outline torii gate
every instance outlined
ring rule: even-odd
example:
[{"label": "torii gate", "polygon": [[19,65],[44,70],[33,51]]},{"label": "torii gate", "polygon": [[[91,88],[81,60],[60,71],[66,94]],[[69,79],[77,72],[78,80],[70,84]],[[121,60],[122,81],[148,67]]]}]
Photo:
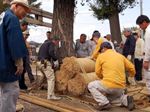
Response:
[{"label": "torii gate", "polygon": [[[33,18],[26,17],[25,19],[28,23],[33,24],[40,25],[41,26],[45,26],[51,28],[52,28],[52,24],[50,23],[45,22],[43,21],[43,17],[48,19],[52,19],[53,17],[53,13],[48,12],[34,7],[31,7],[31,11],[30,14],[34,14],[36,16]],[[3,4],[11,4],[9,3],[13,0],[3,0]]]}]

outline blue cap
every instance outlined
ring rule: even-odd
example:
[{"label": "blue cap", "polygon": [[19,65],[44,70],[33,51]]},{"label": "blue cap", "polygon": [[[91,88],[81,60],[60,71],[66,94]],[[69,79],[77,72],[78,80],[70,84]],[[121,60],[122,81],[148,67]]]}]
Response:
[{"label": "blue cap", "polygon": [[100,47],[100,53],[103,48],[112,49],[112,47],[110,43],[108,42],[103,42]]}]

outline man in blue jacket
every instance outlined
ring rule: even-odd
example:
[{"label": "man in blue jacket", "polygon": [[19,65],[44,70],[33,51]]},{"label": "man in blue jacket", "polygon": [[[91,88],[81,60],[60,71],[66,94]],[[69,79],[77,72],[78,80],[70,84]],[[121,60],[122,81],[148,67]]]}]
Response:
[{"label": "man in blue jacket", "polygon": [[23,71],[23,63],[22,59],[27,55],[27,51],[24,40],[23,39],[23,35],[20,26],[19,19],[21,19],[25,17],[28,11],[29,12],[30,11],[29,7],[28,2],[27,0],[13,0],[11,3],[11,7],[0,15],[0,112],[16,112],[16,103],[19,95],[19,91],[18,80],[20,76],[20,75]]}]

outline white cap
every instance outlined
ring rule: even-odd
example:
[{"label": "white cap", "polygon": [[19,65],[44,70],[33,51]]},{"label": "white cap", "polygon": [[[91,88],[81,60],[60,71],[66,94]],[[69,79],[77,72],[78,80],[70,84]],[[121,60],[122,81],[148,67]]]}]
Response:
[{"label": "white cap", "polygon": [[24,6],[29,9],[28,12],[30,12],[30,9],[29,5],[28,0],[14,0],[9,4],[13,5],[11,4],[20,4]]}]

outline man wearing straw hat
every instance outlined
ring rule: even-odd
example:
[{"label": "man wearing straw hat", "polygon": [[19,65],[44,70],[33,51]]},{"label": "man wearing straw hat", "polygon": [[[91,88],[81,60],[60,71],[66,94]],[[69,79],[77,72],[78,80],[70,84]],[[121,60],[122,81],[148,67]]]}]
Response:
[{"label": "man wearing straw hat", "polygon": [[0,112],[16,112],[16,104],[19,94],[19,88],[17,79],[18,80],[20,76],[20,75],[23,71],[23,63],[22,59],[27,55],[27,51],[24,40],[23,39],[23,35],[20,26],[19,19],[23,19],[30,10],[27,0],[13,0],[10,4],[10,9],[7,10],[1,14],[0,15]]}]

